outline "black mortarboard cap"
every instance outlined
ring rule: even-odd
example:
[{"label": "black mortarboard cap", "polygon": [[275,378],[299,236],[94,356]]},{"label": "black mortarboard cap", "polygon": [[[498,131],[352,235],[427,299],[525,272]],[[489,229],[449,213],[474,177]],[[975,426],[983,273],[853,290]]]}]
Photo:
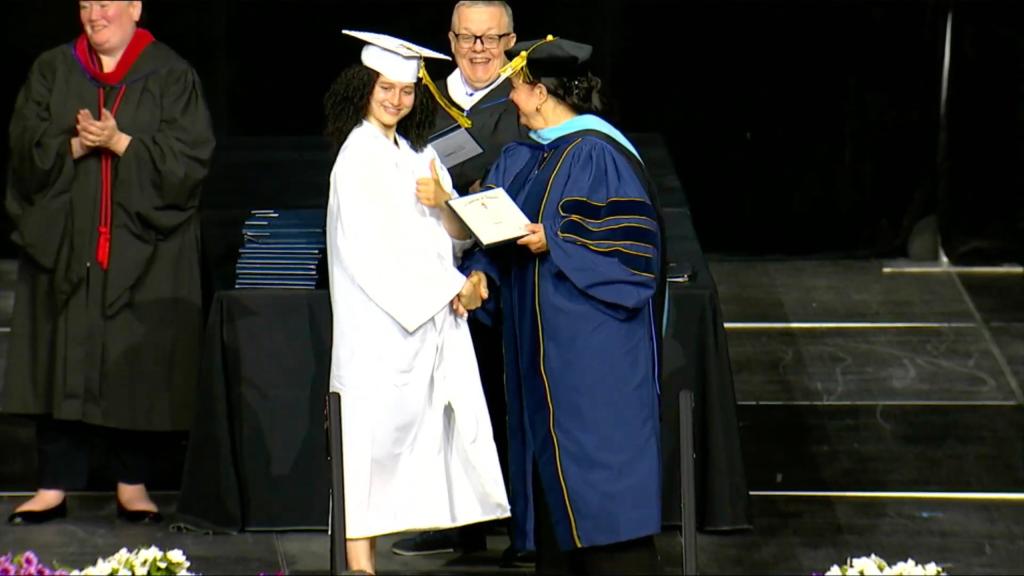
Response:
[{"label": "black mortarboard cap", "polygon": [[506,76],[521,70],[527,82],[544,77],[577,77],[583,75],[589,68],[589,61],[593,48],[589,45],[549,35],[546,39],[519,42],[505,52],[510,62],[502,69]]}]

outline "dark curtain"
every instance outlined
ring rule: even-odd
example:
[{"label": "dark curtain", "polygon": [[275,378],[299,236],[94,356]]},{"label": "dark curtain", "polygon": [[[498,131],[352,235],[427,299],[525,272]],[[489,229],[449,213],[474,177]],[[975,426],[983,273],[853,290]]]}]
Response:
[{"label": "dark curtain", "polygon": [[705,1],[682,2],[678,18],[649,18],[652,11],[667,9],[661,2],[641,3],[622,28],[629,54],[659,61],[660,74],[652,77],[650,61],[633,76],[630,112],[665,134],[692,207],[694,223],[707,252],[743,255],[898,255],[916,219],[910,213],[918,197],[930,195],[934,185],[943,13],[934,2]]},{"label": "dark curtain", "polygon": [[942,174],[947,181],[941,192],[938,210],[943,249],[951,262],[964,265],[1024,262],[1024,100],[1024,2],[968,1],[960,0],[954,3],[948,106],[948,155]]},{"label": "dark curtain", "polygon": [[[695,226],[707,253],[749,256],[903,256],[919,222],[937,213],[945,252],[955,261],[967,263],[1018,258],[1022,236],[1020,161],[1024,147],[1024,3],[1013,0],[561,0],[549,2],[512,2],[520,40],[552,33],[595,44],[594,66],[615,106],[617,124],[628,133],[658,132],[663,136],[690,201]],[[143,24],[192,62],[202,78],[219,139],[316,137],[322,132],[322,96],[337,72],[357,58],[357,47],[339,31],[343,28],[381,30],[445,51],[452,0],[177,0],[145,2]],[[8,0],[3,37],[9,80],[0,94],[0,110],[5,128],[19,87],[32,60],[45,49],[72,39],[80,30],[76,8],[65,0]],[[940,163],[939,106],[946,12],[951,4],[955,10],[945,162]],[[13,257],[8,225],[3,217],[0,257]],[[434,78],[444,78],[448,63],[430,63]],[[234,193],[207,187],[208,196]],[[3,164],[7,163],[6,137],[2,140]]]}]

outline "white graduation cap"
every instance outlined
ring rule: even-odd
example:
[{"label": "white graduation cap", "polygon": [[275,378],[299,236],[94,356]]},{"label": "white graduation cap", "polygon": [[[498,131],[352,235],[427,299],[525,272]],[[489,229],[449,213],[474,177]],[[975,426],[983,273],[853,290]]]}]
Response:
[{"label": "white graduation cap", "polygon": [[343,30],[344,34],[352,36],[366,42],[361,54],[361,60],[364,65],[378,72],[388,79],[395,81],[412,83],[417,81],[421,73],[421,59],[426,58],[433,58],[451,60],[449,56],[385,34],[361,31]]}]

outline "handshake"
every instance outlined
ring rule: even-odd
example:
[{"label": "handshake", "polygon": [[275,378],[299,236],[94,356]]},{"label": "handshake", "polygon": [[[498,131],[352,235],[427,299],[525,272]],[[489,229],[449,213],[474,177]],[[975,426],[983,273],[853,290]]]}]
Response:
[{"label": "handshake", "polygon": [[480,307],[489,296],[486,275],[479,271],[473,271],[468,275],[465,283],[460,291],[451,301],[452,310],[459,316],[464,318],[468,316],[468,312]]}]

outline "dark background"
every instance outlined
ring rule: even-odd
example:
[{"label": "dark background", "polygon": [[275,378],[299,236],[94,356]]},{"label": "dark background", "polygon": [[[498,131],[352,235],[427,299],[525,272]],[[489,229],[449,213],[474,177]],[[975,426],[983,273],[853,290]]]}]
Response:
[{"label": "dark background", "polygon": [[[937,221],[945,253],[955,264],[996,263],[1024,260],[1024,2],[1017,0],[766,0],[598,1],[552,0],[545,2],[511,2],[520,40],[554,34],[596,45],[594,65],[618,106],[615,121],[626,132],[658,132],[670,153],[691,206],[694,223],[706,252],[730,256],[903,257],[915,240],[928,239],[928,223]],[[207,215],[223,208],[306,206],[325,203],[331,156],[322,139],[321,98],[337,72],[358,58],[359,42],[339,33],[342,27],[391,33],[446,53],[451,1],[327,0],[145,0],[143,25],[193,63],[203,80],[218,137],[218,155],[203,201]],[[3,38],[7,80],[0,96],[0,114],[9,119],[16,93],[33,59],[43,50],[72,39],[81,30],[74,0],[6,0]],[[940,99],[946,17],[953,10],[950,80],[946,123],[941,122]],[[430,64],[433,77],[441,80],[451,68],[442,62]],[[14,255],[5,222],[0,256]],[[213,216],[207,226],[229,225]],[[6,165],[7,141],[1,151]]]}]

